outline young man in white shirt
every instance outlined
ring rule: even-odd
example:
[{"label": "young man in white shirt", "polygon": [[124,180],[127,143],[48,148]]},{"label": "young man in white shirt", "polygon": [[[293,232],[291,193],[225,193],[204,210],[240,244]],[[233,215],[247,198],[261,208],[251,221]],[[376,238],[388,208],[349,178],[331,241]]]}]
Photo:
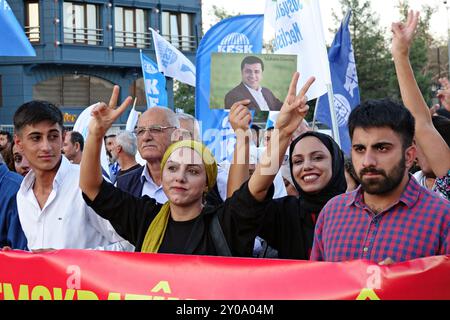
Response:
[{"label": "young man in white shirt", "polygon": [[63,128],[63,117],[61,111],[51,103],[42,101],[31,101],[20,106],[14,116],[15,142],[28,160],[32,169],[24,179],[17,194],[18,211],[21,224],[28,241],[28,249],[33,250],[62,249],[66,248],[81,249],[94,249],[116,251],[133,251],[134,247],[118,235],[109,222],[97,215],[83,200],[79,186],[79,166],[71,164],[61,153],[64,139]]}]

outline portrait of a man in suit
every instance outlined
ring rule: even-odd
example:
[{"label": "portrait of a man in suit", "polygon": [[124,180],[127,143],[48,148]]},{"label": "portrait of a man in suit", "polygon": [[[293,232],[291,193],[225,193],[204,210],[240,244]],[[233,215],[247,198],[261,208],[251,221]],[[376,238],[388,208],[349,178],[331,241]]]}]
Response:
[{"label": "portrait of a man in suit", "polygon": [[225,96],[225,109],[230,109],[234,103],[241,100],[248,99],[251,101],[247,108],[252,109],[259,111],[279,111],[283,103],[267,88],[261,86],[261,82],[263,78],[264,64],[262,60],[255,56],[246,56],[241,63],[241,76],[242,80],[240,84],[228,92]]}]

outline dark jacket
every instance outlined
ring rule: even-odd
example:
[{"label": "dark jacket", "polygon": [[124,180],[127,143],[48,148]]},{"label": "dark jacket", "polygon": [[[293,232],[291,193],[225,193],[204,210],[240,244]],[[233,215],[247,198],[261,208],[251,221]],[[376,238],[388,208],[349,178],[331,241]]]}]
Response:
[{"label": "dark jacket", "polygon": [[[228,92],[225,97],[225,109],[230,109],[233,104],[238,101],[246,99],[252,100],[248,106],[249,109],[253,109],[259,111],[261,110],[255,99],[250,92],[246,86],[241,82],[240,84]],[[283,103],[276,97],[274,95],[269,89],[262,87],[262,93],[271,111],[279,111]]]},{"label": "dark jacket", "polygon": [[293,181],[295,187],[299,194],[299,198],[289,196],[274,200],[267,206],[263,223],[259,236],[266,240],[270,246],[278,250],[279,258],[292,259],[308,260],[313,244],[315,225],[318,217],[321,211],[328,201],[340,194],[344,193],[347,188],[344,171],[344,155],[337,143],[329,136],[318,132],[310,131],[302,134],[291,143],[289,151],[289,162],[291,175],[294,176],[292,157],[295,148],[298,142],[306,137],[312,136],[318,139],[329,151],[332,157],[332,176],[326,186],[317,192],[311,193],[304,192],[295,179]]},{"label": "dark jacket", "polygon": [[22,177],[18,174],[9,171],[6,165],[0,163],[0,248],[4,246],[8,246],[15,249],[27,250],[27,240],[22,229],[19,218],[17,208],[16,195],[20,187]]},{"label": "dark jacket", "polygon": [[123,191],[127,192],[136,197],[141,197],[144,183],[142,182],[141,178],[145,166],[141,167],[126,173],[117,177],[116,184],[119,189]]},{"label": "dark jacket", "polygon": [[[252,257],[254,240],[262,222],[263,212],[273,195],[273,186],[269,191],[265,200],[260,202],[253,198],[248,188],[248,183],[244,183],[242,187],[237,191],[220,206],[205,206],[200,215],[196,218],[190,229],[188,239],[181,249],[179,247],[176,253],[202,255],[229,255],[247,257]],[[100,192],[92,202],[83,194],[85,201],[100,216],[110,221],[117,233],[134,245],[137,252],[141,250],[143,242],[149,226],[160,210],[162,205],[155,202],[155,200],[148,197],[136,198],[104,181],[101,186]],[[225,246],[232,252],[224,253],[220,249]],[[166,234],[160,248],[164,246],[168,230],[166,228]],[[225,245],[220,242],[220,238],[224,239]],[[218,238],[217,232],[224,233]]]}]

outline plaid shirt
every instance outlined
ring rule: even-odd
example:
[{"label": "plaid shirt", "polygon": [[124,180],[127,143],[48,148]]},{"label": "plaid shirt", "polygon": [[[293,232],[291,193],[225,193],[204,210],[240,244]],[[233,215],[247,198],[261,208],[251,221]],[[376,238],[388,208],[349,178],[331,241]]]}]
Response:
[{"label": "plaid shirt", "polygon": [[439,197],[433,193],[420,186],[415,179],[411,177],[398,202],[386,210],[376,215],[365,205],[361,187],[350,193],[339,195],[328,202],[321,212],[316,225],[311,260],[326,261],[346,261],[356,259],[365,259],[375,262],[379,262],[389,257],[398,262],[429,256],[450,254],[450,202]]}]

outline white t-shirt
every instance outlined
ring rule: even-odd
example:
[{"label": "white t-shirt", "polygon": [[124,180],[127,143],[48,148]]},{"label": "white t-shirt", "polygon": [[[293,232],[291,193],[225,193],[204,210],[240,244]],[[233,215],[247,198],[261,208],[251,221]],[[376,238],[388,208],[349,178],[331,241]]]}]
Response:
[{"label": "white t-shirt", "polygon": [[43,208],[41,209],[33,191],[33,186],[35,182],[35,173],[31,170],[25,177],[17,194],[17,203],[19,218],[30,249],[91,249],[118,251],[134,251],[134,247],[127,241],[118,235],[110,223],[95,213],[84,201],[79,185],[80,167],[71,163],[63,156],[61,163],[53,182],[53,188]]}]

